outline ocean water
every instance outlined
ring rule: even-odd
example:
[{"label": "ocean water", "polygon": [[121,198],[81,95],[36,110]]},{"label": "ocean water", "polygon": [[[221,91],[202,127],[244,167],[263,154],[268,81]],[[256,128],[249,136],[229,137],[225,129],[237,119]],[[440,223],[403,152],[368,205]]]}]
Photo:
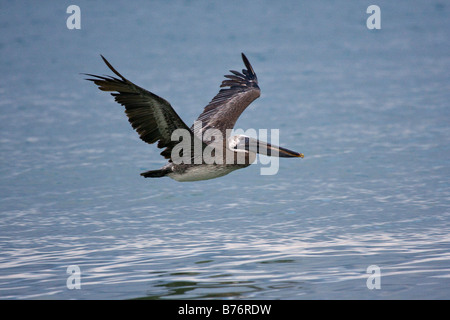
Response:
[{"label": "ocean water", "polygon": [[[450,299],[450,54],[450,5],[445,1],[378,1],[374,3],[355,1],[249,1],[205,2],[175,1],[57,2],[1,2],[0,7],[0,73],[0,299]],[[305,159],[281,159],[277,175],[261,175],[261,162],[215,180],[181,184],[168,178],[144,179],[138,173],[165,165],[157,147],[144,144],[130,126],[121,106],[86,80],[81,73],[111,74],[98,55],[103,54],[119,72],[134,82],[167,99],[189,126],[219,89],[219,85],[228,69],[242,69],[241,52],[245,52],[257,73],[262,94],[240,117],[236,128],[280,129],[280,145],[305,154]],[[371,30],[366,27],[368,5],[377,4],[381,9],[381,30]],[[81,29],[68,30],[66,8],[73,3],[81,8]],[[80,288],[69,289],[75,282],[69,266],[79,267]],[[370,272],[373,265],[379,273]]]}]

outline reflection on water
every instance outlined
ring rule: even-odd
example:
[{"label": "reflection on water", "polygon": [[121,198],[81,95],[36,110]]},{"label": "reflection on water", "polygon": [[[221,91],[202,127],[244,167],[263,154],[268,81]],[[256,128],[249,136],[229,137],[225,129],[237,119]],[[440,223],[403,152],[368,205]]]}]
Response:
[{"label": "reflection on water", "polygon": [[[252,281],[212,281],[208,282],[204,281],[203,282],[185,281],[173,281],[154,285],[156,290],[160,288],[164,289],[163,293],[159,295],[153,295],[149,292],[148,296],[143,297],[143,299],[207,299],[228,298],[237,299],[241,297],[250,296],[255,292],[263,290],[254,285]],[[216,277],[221,277],[223,276],[228,277],[231,275],[219,275]]]},{"label": "reflection on water", "polygon": [[[143,298],[152,299],[197,299],[220,298],[272,298],[277,297],[282,299],[303,298],[354,298],[354,292],[358,292],[360,298],[399,298],[403,297],[416,298],[424,295],[423,290],[430,286],[445,291],[450,275],[450,256],[448,249],[449,237],[441,235],[431,240],[409,235],[402,239],[396,239],[391,236],[382,235],[372,239],[368,236],[363,236],[358,239],[345,238],[319,242],[293,241],[289,244],[271,245],[268,253],[266,246],[242,244],[238,247],[247,248],[244,252],[232,251],[238,253],[233,259],[221,255],[214,260],[201,261],[179,268],[177,272],[157,272],[151,275],[151,288]],[[377,293],[372,292],[366,288],[367,267],[376,262],[382,270],[382,285],[385,290]],[[428,282],[424,288],[423,278]],[[416,284],[411,279],[417,280]]]}]

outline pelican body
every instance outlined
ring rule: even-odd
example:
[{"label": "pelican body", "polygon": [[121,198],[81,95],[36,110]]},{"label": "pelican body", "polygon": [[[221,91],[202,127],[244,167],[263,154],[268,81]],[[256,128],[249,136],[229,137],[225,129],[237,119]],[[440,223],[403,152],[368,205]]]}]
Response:
[{"label": "pelican body", "polygon": [[[103,91],[111,92],[117,102],[125,107],[125,111],[129,121],[144,142],[152,144],[157,142],[157,147],[164,149],[161,154],[164,158],[168,159],[168,163],[160,169],[143,172],[142,176],[148,178],[157,178],[167,176],[177,181],[195,181],[212,179],[226,175],[235,170],[247,167],[256,160],[256,154],[261,154],[278,157],[297,158],[303,158],[303,154],[243,135],[231,135],[230,133],[242,112],[256,99],[261,95],[256,74],[246,56],[242,52],[242,58],[246,68],[241,72],[230,70],[231,75],[226,75],[219,92],[204,109],[192,126],[188,127],[178,115],[168,101],[136,85],[124,77],[102,56],[103,61],[118,78],[110,76],[101,76],[90,74],[85,74],[93,78],[85,79],[93,82]],[[183,136],[183,146],[174,136],[179,133]]]}]

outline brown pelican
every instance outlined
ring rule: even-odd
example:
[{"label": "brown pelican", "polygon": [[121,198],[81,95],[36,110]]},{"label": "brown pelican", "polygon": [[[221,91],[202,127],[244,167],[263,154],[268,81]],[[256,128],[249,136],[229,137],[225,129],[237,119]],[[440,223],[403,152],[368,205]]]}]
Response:
[{"label": "brown pelican", "polygon": [[[93,82],[103,91],[111,92],[117,102],[125,107],[125,112],[132,126],[146,143],[152,144],[158,141],[157,148],[165,148],[160,154],[170,161],[160,169],[143,172],[141,176],[153,178],[167,176],[178,181],[194,181],[211,179],[223,176],[235,170],[249,166],[256,159],[256,153],[278,157],[297,157],[304,158],[302,154],[243,135],[230,136],[230,132],[241,114],[249,104],[260,96],[257,77],[246,56],[242,52],[242,58],[246,68],[239,72],[231,70],[232,75],[224,75],[227,79],[222,82],[220,91],[204,109],[193,126],[189,128],[177,114],[168,101],[136,85],[124,77],[102,56],[103,61],[118,78],[110,76],[87,75],[94,78],[85,79]],[[183,149],[179,147],[180,139],[173,139],[176,132],[186,133],[182,141],[188,140]],[[206,159],[205,154],[209,154],[214,160]],[[214,131],[208,135],[202,134],[209,131]]]}]

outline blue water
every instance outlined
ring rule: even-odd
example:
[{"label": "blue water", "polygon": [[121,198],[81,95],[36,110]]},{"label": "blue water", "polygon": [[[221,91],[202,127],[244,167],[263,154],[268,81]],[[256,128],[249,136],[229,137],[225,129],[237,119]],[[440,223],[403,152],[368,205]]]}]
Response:
[{"label": "blue water", "polygon": [[[450,38],[450,5],[444,1],[358,1],[233,1],[221,2],[159,1],[118,1],[114,2],[68,1],[10,2],[0,3],[0,109],[0,299],[126,299],[130,298],[309,299],[450,299]],[[111,74],[98,55],[103,54],[124,76],[168,100],[189,126],[218,90],[226,70],[243,68],[239,53],[246,52],[258,76],[262,94],[240,117],[237,128],[280,129],[280,145],[305,154],[305,159],[281,159],[278,175],[260,176],[261,163],[218,179],[184,184],[166,178],[151,180],[138,176],[141,171],[158,168],[165,163],[156,147],[143,143],[129,125],[122,108],[79,73]],[[381,7],[381,30],[366,29],[366,9],[371,3]],[[72,3],[81,8],[81,30],[70,30],[66,28],[67,8]],[[80,268],[81,289],[67,288],[67,268],[73,264]],[[367,268],[372,265],[380,267],[379,289],[369,289]]]}]

